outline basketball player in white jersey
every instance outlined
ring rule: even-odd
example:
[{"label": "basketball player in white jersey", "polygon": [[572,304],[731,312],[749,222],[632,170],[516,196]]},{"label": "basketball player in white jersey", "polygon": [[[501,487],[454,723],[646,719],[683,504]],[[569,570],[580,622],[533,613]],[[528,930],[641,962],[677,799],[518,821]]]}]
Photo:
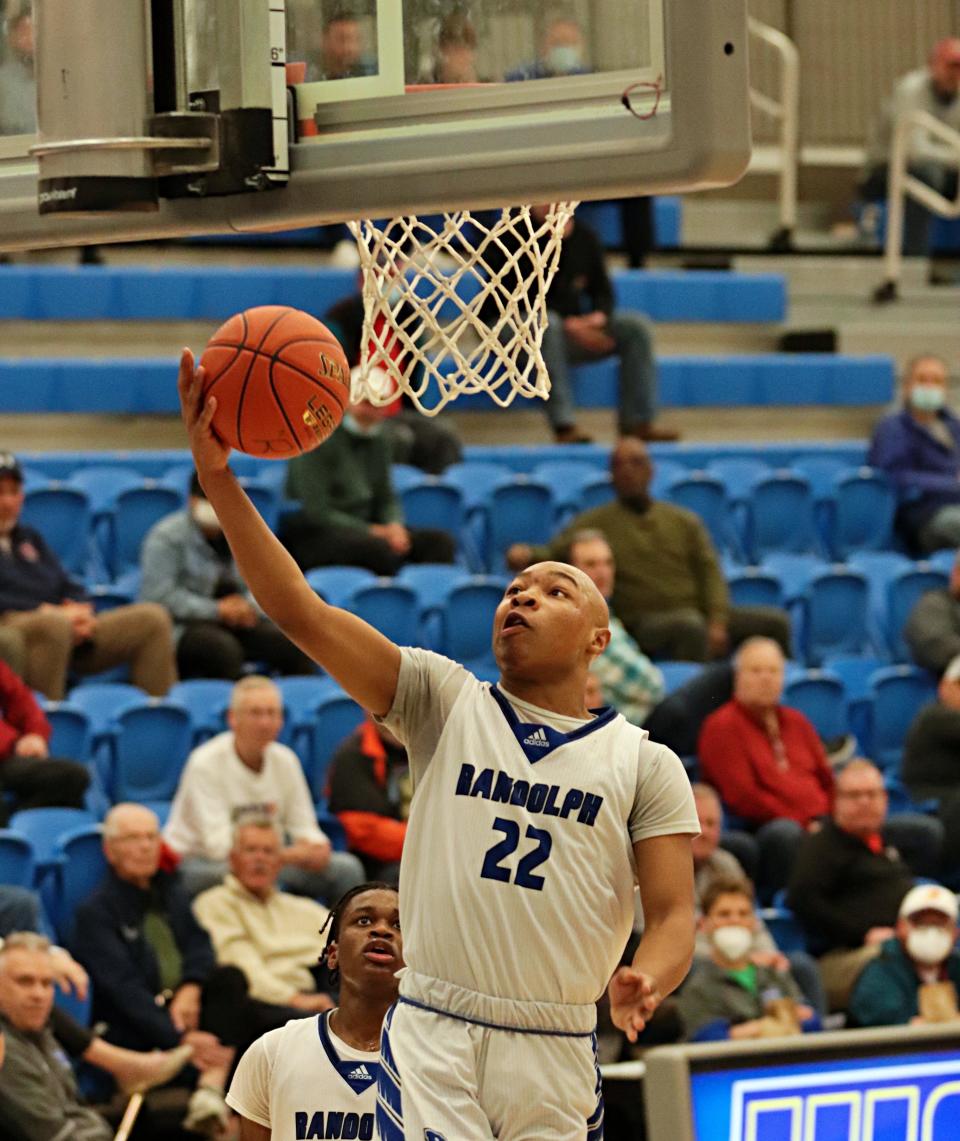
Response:
[{"label": "basketball player in white jersey", "polygon": [[[314,593],[256,511],[228,467],[229,451],[210,429],[215,400],[203,402],[191,355],[184,351],[179,381],[184,417],[201,481],[253,595],[280,628],[406,744],[415,787],[400,873],[406,969],[384,1029],[378,1123],[383,1141],[598,1141],[604,1131],[595,1055],[595,1003],[608,982],[612,1019],[632,1040],[688,969],[695,940],[691,840],[699,828],[688,781],[678,758],[610,709],[589,712],[584,703],[586,672],[609,641],[607,607],[590,578],[566,564],[541,563],[515,577],[496,612],[492,642],[502,676],[497,687],[480,682],[460,666],[430,651],[401,649],[354,615],[326,604]],[[632,924],[634,883],[639,883],[645,920],[645,935],[630,967],[616,968]]]},{"label": "basketball player in white jersey", "polygon": [[380,1066],[379,1041],[385,1013],[397,996],[398,982],[396,974],[403,964],[397,890],[384,883],[366,883],[346,893],[330,914],[328,939],[322,954],[333,976],[340,979],[339,1005],[333,1010],[310,1018],[296,1019],[258,1039],[241,1057],[226,1100],[240,1116],[240,1141],[304,1141],[321,1137],[371,1141],[375,1138],[376,1092]]}]

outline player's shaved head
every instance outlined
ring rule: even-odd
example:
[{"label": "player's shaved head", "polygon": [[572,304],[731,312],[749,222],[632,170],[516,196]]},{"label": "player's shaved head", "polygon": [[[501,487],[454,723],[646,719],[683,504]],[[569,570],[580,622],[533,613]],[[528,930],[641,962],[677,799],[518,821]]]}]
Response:
[{"label": "player's shaved head", "polygon": [[579,590],[589,607],[595,625],[605,627],[609,625],[609,613],[607,604],[594,582],[585,572],[570,564],[557,561],[545,561],[531,565],[519,574],[518,579],[528,574],[541,573],[550,574],[569,579]]}]

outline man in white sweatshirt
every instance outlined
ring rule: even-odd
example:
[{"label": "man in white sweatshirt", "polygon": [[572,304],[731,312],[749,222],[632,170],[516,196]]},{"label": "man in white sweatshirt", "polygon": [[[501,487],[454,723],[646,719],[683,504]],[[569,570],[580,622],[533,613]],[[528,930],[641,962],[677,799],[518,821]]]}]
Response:
[{"label": "man in white sweatshirt", "polygon": [[252,675],[235,683],[228,715],[229,729],[196,748],[187,760],[163,835],[166,843],[181,859],[180,869],[185,889],[193,896],[221,882],[227,873],[235,821],[253,812],[271,817],[282,836],[280,884],[288,890],[334,903],[348,890],[365,880],[361,862],[351,853],[333,851],[331,843],[319,827],[300,761],[293,751],[277,741],[283,724],[282,696],[270,679]]}]

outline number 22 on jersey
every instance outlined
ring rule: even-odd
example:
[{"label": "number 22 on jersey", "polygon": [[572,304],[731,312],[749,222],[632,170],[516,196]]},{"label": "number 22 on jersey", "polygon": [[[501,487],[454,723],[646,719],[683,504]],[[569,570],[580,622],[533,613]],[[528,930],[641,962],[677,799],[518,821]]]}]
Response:
[{"label": "number 22 on jersey", "polygon": [[[503,838],[494,844],[486,853],[481,870],[481,877],[507,883],[511,882],[511,870],[502,863],[519,848],[521,837],[520,825],[511,819],[498,817],[493,822],[493,830],[503,833]],[[520,858],[513,876],[513,883],[520,887],[538,891],[542,890],[545,881],[543,876],[534,874],[534,870],[549,858],[552,847],[552,837],[550,832],[530,825],[526,828],[525,839],[533,842],[533,846]]]}]

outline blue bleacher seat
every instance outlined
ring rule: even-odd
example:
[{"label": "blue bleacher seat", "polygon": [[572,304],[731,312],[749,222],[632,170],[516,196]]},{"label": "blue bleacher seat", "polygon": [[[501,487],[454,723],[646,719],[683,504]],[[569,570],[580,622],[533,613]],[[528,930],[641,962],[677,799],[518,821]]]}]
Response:
[{"label": "blue bleacher seat", "polygon": [[865,467],[842,475],[835,480],[830,544],[835,558],[844,559],[856,552],[889,550],[893,544],[893,528],[896,500],[894,490],[883,473]]},{"label": "blue bleacher seat", "polygon": [[754,458],[719,455],[711,459],[706,466],[707,471],[715,475],[723,482],[730,500],[734,503],[746,503],[751,496],[754,485],[761,479],[773,473],[770,466],[762,460]]},{"label": "blue bleacher seat", "polygon": [[683,661],[656,661],[656,665],[663,675],[666,694],[671,693],[700,673],[703,667],[699,663]]},{"label": "blue bleacher seat", "polygon": [[779,950],[784,953],[807,950],[807,942],[804,930],[792,911],[784,906],[760,909],[758,914],[770,932]]},{"label": "blue bleacher seat", "polygon": [[866,576],[870,587],[872,623],[878,646],[886,646],[887,614],[890,582],[899,574],[913,569],[913,563],[907,556],[893,551],[861,551],[852,553],[847,560],[848,565]]},{"label": "blue bleacher seat", "polygon": [[603,470],[590,461],[571,459],[539,462],[533,470],[533,477],[551,487],[558,509],[565,515],[573,514],[581,510],[581,497],[584,486],[604,474]]},{"label": "blue bleacher seat", "polygon": [[350,566],[331,565],[310,569],[304,577],[312,589],[331,605],[341,607],[345,605],[351,596],[357,589],[375,582],[378,576],[366,568]]},{"label": "blue bleacher seat", "polygon": [[283,700],[284,723],[278,739],[293,749],[301,759],[309,758],[314,747],[314,735],[316,728],[316,709],[327,696],[343,692],[332,678],[319,674],[287,676],[275,679]]},{"label": "blue bleacher seat", "polygon": [[94,516],[113,507],[117,496],[123,490],[141,485],[143,481],[143,475],[136,468],[120,465],[96,463],[82,466],[71,473],[67,484],[82,491],[87,497]]},{"label": "blue bleacher seat", "polygon": [[26,493],[20,520],[24,525],[35,528],[55,553],[69,574],[84,576],[90,556],[91,522],[90,504],[86,493],[76,487],[63,485],[43,487]]},{"label": "blue bleacher seat", "polygon": [[587,511],[613,501],[616,493],[613,486],[612,479],[608,474],[599,474],[582,486],[580,504],[582,511]]},{"label": "blue bleacher seat", "polygon": [[[653,498],[665,498],[672,483],[688,476],[691,472],[696,470],[696,465],[692,465],[673,459],[667,459],[657,455],[654,460],[652,476],[650,486],[650,493]],[[611,486],[610,498],[615,494]],[[603,473],[610,479],[609,473]]]},{"label": "blue bleacher seat", "polygon": [[49,743],[50,755],[85,761],[90,758],[92,747],[92,731],[90,718],[84,710],[68,702],[52,702],[45,704],[44,713],[51,727],[51,737]]},{"label": "blue bleacher seat", "polygon": [[936,698],[936,684],[931,674],[912,666],[901,665],[882,668],[871,678],[871,692],[873,697],[869,755],[882,770],[896,773],[899,767],[903,745],[907,731],[922,706]]},{"label": "blue bleacher seat", "polygon": [[820,549],[816,524],[813,495],[809,482],[800,473],[782,469],[760,479],[753,485],[748,506],[747,523],[747,549],[754,562],[760,562],[771,553],[816,554]]},{"label": "blue bleacher seat", "polygon": [[195,746],[226,729],[224,718],[232,693],[233,683],[227,680],[199,678],[174,683],[167,695],[167,699],[187,709],[191,719],[191,743]]},{"label": "blue bleacher seat", "polygon": [[25,837],[31,844],[36,866],[49,865],[58,856],[62,837],[79,829],[97,826],[97,821],[92,814],[83,809],[59,807],[42,807],[22,810],[14,813],[8,823],[8,828]]},{"label": "blue bleacher seat", "polygon": [[391,480],[395,493],[400,494],[408,488],[416,486],[425,480],[426,474],[422,469],[413,465],[399,462],[391,464]]},{"label": "blue bleacher seat", "polygon": [[929,591],[947,588],[950,577],[927,563],[922,563],[896,573],[887,584],[887,598],[885,635],[894,662],[910,662],[912,654],[904,638],[904,627],[914,607],[922,595]]},{"label": "blue bleacher seat", "polygon": [[97,771],[103,787],[110,796],[113,790],[113,766],[115,754],[117,719],[124,710],[142,705],[149,701],[148,695],[142,690],[132,685],[112,682],[92,682],[76,686],[68,692],[68,704],[84,711],[89,718],[92,736],[91,747]]},{"label": "blue bleacher seat", "polygon": [[316,724],[314,746],[310,759],[302,758],[307,778],[315,804],[321,803],[326,797],[327,774],[330,762],[337,748],[357,727],[364,720],[364,712],[350,697],[342,693],[334,693],[322,699],[316,709]]},{"label": "blue bleacher seat", "polygon": [[798,456],[789,465],[804,476],[810,484],[815,501],[831,500],[834,496],[837,478],[849,471],[849,463],[844,457],[826,454],[810,454]]},{"label": "blue bleacher seat", "polygon": [[174,489],[158,484],[144,484],[139,487],[128,489],[118,494],[113,516],[109,562],[113,575],[116,576],[139,566],[140,552],[143,541],[149,530],[161,519],[183,508],[183,499]]},{"label": "blue bleacher seat", "polygon": [[503,596],[505,581],[500,578],[479,576],[454,588],[449,594],[443,613],[443,653],[471,669],[481,666],[491,666],[493,661],[491,642],[494,613]]},{"label": "blue bleacher seat", "polygon": [[789,606],[804,597],[814,576],[829,569],[829,565],[817,555],[774,552],[765,558],[760,569],[776,577],[781,585],[785,602]]},{"label": "blue bleacher seat", "polygon": [[701,471],[693,471],[669,483],[665,496],[669,501],[698,515],[706,527],[715,546],[720,552],[727,551],[738,555],[742,550],[737,537],[724,484],[717,476]]},{"label": "blue bleacher seat", "polygon": [[61,836],[59,847],[63,858],[57,870],[56,881],[56,903],[52,917],[59,937],[64,943],[69,941],[73,915],[78,905],[82,903],[103,878],[107,869],[103,846],[102,832],[99,826],[88,826]]},{"label": "blue bleacher seat", "polygon": [[444,480],[457,486],[463,495],[465,507],[469,510],[487,502],[492,491],[499,484],[510,479],[513,473],[506,464],[477,460],[466,460],[449,466],[444,473]]},{"label": "blue bleacher seat", "polygon": [[470,574],[461,567],[451,564],[433,563],[407,564],[401,568],[396,577],[396,581],[414,590],[417,596],[419,609],[423,613],[439,609],[443,606],[451,590],[456,586],[470,579]]},{"label": "blue bleacher seat", "polygon": [[353,593],[347,603],[347,608],[382,633],[397,645],[412,646],[421,644],[420,613],[416,592],[411,588],[393,579],[381,579],[372,584],[361,587]]},{"label": "blue bleacher seat", "polygon": [[490,498],[487,544],[487,568],[497,573],[503,569],[506,550],[514,543],[546,543],[555,531],[556,506],[550,486],[544,482],[520,476],[493,489]]},{"label": "blue bleacher seat", "polygon": [[420,618],[422,643],[429,648],[437,649],[441,646],[443,634],[442,614],[447,598],[454,587],[470,580],[470,572],[463,567],[449,564],[429,564],[408,564],[402,568],[396,577],[397,581],[411,588],[416,593]]},{"label": "blue bleacher seat", "polygon": [[875,647],[871,635],[869,586],[865,576],[854,570],[840,565],[813,576],[809,584],[803,610],[802,638],[806,661],[812,665],[818,665],[830,654],[868,654]]},{"label": "blue bleacher seat", "polygon": [[400,494],[404,520],[408,526],[418,528],[438,528],[447,532],[459,543],[466,521],[466,514],[462,491],[457,486],[439,477],[423,477],[419,483],[406,488]]},{"label": "blue bleacher seat", "polygon": [[846,695],[843,683],[840,677],[824,670],[811,670],[792,679],[785,685],[782,700],[782,705],[799,710],[812,722],[820,737],[825,740],[836,738],[849,732]]},{"label": "blue bleacher seat", "polygon": [[773,574],[758,567],[743,567],[727,575],[727,582],[732,604],[736,606],[765,606],[784,607],[784,594],[779,578]]},{"label": "blue bleacher seat", "polygon": [[153,700],[148,704],[128,709],[118,716],[113,779],[113,797],[115,801],[167,802],[173,799],[182,769],[191,747],[192,737],[192,724],[190,715],[186,708],[168,701]]},{"label": "blue bleacher seat", "polygon": [[18,832],[8,829],[0,829],[0,883],[33,890],[35,883],[35,862],[32,844],[25,836]]},{"label": "blue bleacher seat", "polygon": [[862,700],[871,693],[870,680],[875,673],[887,664],[882,657],[839,654],[826,656],[822,664],[825,671],[838,677],[842,682],[848,702]]}]

